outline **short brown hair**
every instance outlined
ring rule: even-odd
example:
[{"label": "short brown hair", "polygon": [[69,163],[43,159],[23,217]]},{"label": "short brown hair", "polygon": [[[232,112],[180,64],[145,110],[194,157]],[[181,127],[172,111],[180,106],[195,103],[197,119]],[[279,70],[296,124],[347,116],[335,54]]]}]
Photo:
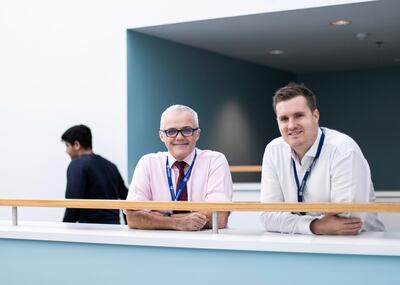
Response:
[{"label": "short brown hair", "polygon": [[317,109],[317,105],[316,98],[312,91],[309,89],[303,84],[298,84],[294,82],[290,82],[289,84],[281,88],[276,91],[273,97],[273,108],[276,114],[276,105],[280,102],[292,99],[293,98],[299,96],[304,96],[307,101],[307,103],[311,111],[313,111]]}]

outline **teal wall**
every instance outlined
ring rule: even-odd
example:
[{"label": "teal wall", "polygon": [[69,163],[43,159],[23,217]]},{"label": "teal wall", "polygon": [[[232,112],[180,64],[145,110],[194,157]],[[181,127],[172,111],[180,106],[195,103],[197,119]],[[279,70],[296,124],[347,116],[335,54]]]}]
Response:
[{"label": "teal wall", "polygon": [[[190,106],[198,112],[200,124],[202,131],[198,146],[203,149],[210,149],[222,152],[226,155],[230,164],[261,164],[263,152],[267,142],[279,135],[271,104],[271,96],[276,89],[294,79],[294,75],[289,73],[254,64],[184,45],[149,36],[132,31],[128,31],[127,35],[128,59],[128,165],[130,178],[138,160],[143,154],[164,150],[165,146],[160,141],[158,135],[160,115],[164,109],[173,104],[182,104]],[[256,173],[256,177],[237,177],[241,179],[260,180],[260,175]]]},{"label": "teal wall", "polygon": [[244,251],[188,249],[73,243],[4,239],[0,239],[0,268],[1,284],[13,285],[30,284],[52,285],[87,284],[107,285],[112,284],[189,284],[193,285],[216,284],[299,284],[322,284],[326,285],[349,284],[398,284],[398,270],[400,266],[400,257],[320,254],[283,253]]},{"label": "teal wall", "polygon": [[[159,119],[161,112],[171,104],[187,104],[198,111],[202,133],[198,146],[204,149],[210,149],[223,152],[231,165],[242,164],[261,164],[265,145],[279,134],[274,113],[271,107],[271,98],[275,90],[291,81],[303,82],[312,89],[317,96],[321,117],[321,125],[341,131],[353,137],[361,147],[370,165],[374,184],[377,190],[400,190],[400,175],[397,175],[397,163],[400,159],[400,152],[398,148],[400,133],[400,121],[397,117],[400,95],[396,84],[400,78],[400,68],[357,71],[342,71],[323,73],[295,74],[281,71],[184,45],[149,36],[129,30],[127,34],[128,60],[128,166],[130,179],[138,159],[145,153],[160,151],[166,149],[158,139]],[[233,181],[260,181],[260,174],[236,174]]]},{"label": "teal wall", "polygon": [[400,190],[399,162],[400,158],[400,119],[399,115],[400,97],[399,85],[400,79],[400,68],[338,72],[306,74],[297,74],[297,81],[302,82],[311,88],[318,97],[318,103],[321,115],[321,125],[341,131],[353,137],[361,148],[370,165],[375,188],[379,190]]}]

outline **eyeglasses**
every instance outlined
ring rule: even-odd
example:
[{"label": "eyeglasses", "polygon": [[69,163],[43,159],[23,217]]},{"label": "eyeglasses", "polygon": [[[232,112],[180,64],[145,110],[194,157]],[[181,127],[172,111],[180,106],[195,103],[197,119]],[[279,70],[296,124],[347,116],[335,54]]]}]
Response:
[{"label": "eyeglasses", "polygon": [[192,136],[194,132],[198,130],[200,128],[192,128],[186,127],[184,128],[179,130],[175,128],[173,128],[165,130],[159,130],[165,133],[167,137],[171,137],[173,138],[177,137],[179,133],[181,133],[183,137],[187,137]]}]

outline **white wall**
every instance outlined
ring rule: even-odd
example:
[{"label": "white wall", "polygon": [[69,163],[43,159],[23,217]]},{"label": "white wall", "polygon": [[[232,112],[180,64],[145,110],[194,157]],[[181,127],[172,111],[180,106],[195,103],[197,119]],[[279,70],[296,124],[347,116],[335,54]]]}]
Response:
[{"label": "white wall", "polygon": [[[66,179],[65,174],[69,159],[65,152],[65,148],[60,139],[61,134],[71,125],[85,123],[91,127],[94,137],[94,150],[100,154],[116,163],[122,174],[126,176],[127,158],[126,88],[125,32],[121,15],[121,8],[116,6],[113,1],[6,1],[0,8],[0,93],[1,97],[0,112],[1,155],[0,174],[0,198],[26,198],[55,199],[64,197]],[[20,217],[24,219],[60,220],[64,209],[20,209]],[[0,217],[9,216],[10,210],[2,208]]]},{"label": "white wall", "polygon": [[[226,0],[215,1],[207,0],[185,1],[181,0],[113,1],[104,0],[66,1],[42,0],[1,0],[0,13],[0,148],[0,198],[21,198],[54,199],[63,198],[65,189],[65,173],[69,160],[60,141],[61,134],[72,125],[82,123],[91,126],[94,137],[94,151],[116,163],[126,181],[127,150],[126,93],[126,29],[143,26],[284,10],[344,3],[359,2],[347,0],[304,1]],[[28,220],[60,220],[64,209],[24,209],[19,211],[20,218]],[[0,211],[0,219],[8,219],[11,209],[2,207]]]}]

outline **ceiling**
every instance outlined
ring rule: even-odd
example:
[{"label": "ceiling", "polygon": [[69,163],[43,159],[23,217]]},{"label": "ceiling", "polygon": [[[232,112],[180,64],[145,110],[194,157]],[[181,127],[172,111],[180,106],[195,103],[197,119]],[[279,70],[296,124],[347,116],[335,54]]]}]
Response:
[{"label": "ceiling", "polygon": [[[298,10],[250,15],[158,26],[135,29],[135,31],[240,59],[295,73],[353,70],[400,66],[400,1],[394,0],[379,1],[350,4]],[[352,24],[344,26],[334,26],[329,23],[340,19],[352,20]],[[268,52],[275,49],[283,50],[284,54],[272,55]],[[361,32],[369,35],[363,40],[357,39],[356,34]],[[384,42],[379,46],[378,41]]]}]

